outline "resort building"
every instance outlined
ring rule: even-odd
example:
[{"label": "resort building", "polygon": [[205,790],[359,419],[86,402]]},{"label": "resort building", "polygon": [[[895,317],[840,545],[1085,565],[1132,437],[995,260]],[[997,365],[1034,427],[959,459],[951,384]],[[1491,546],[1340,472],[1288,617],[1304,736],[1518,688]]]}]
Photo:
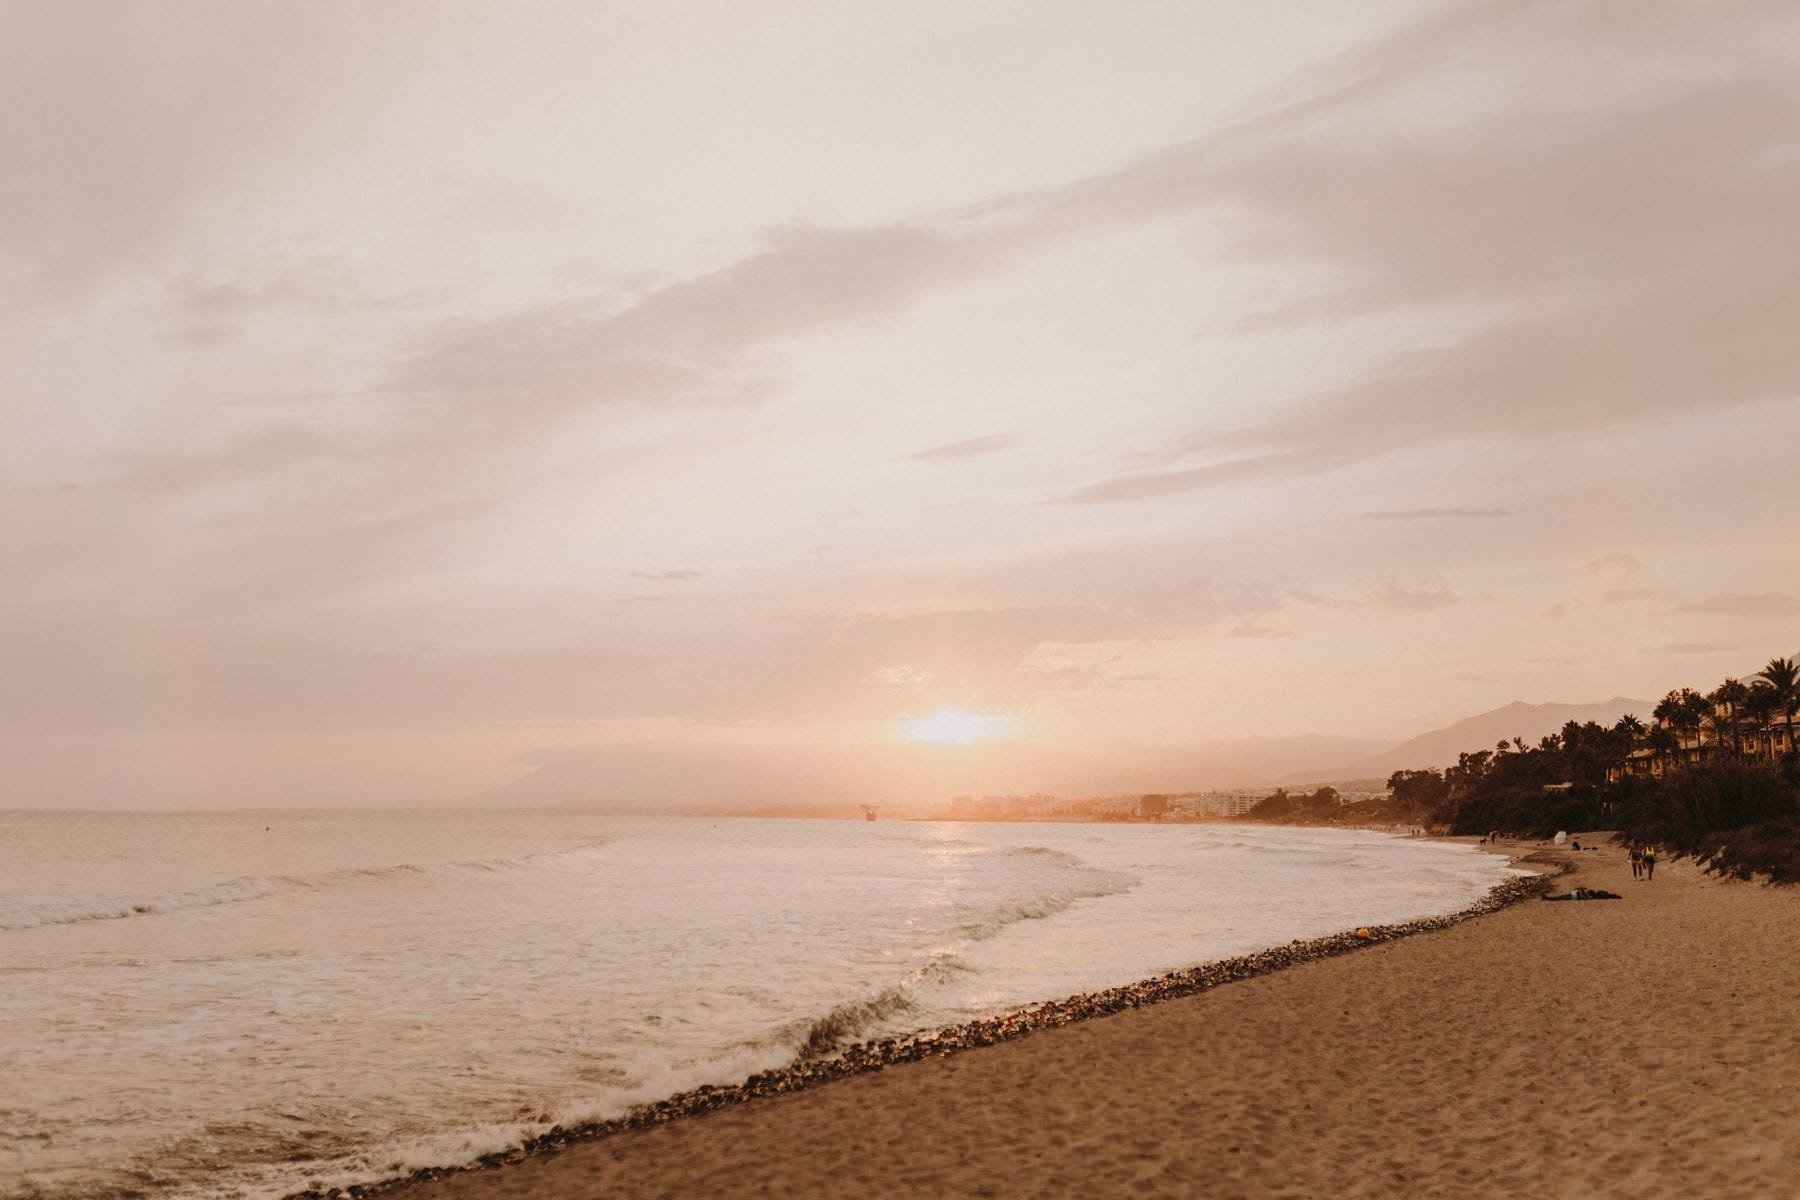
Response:
[{"label": "resort building", "polygon": [[1777,713],[1768,721],[1753,721],[1733,712],[1728,704],[1713,704],[1709,715],[1700,720],[1679,723],[1668,717],[1660,718],[1636,737],[1623,765],[1608,769],[1608,782],[1616,782],[1625,777],[1659,778],[1667,772],[1728,756],[1753,761],[1777,762],[1797,747],[1797,724],[1784,713]]}]

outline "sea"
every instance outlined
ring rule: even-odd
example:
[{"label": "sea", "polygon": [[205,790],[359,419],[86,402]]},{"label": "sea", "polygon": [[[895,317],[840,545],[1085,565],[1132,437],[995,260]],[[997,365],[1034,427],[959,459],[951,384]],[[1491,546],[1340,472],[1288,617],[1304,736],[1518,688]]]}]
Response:
[{"label": "sea", "polygon": [[1041,824],[632,818],[563,812],[280,812],[204,813],[0,813],[0,1196],[21,1200],[266,1198],[465,1162],[557,1125],[602,1118],[704,1083],[723,1084],[862,1040],[933,1028],[1316,935],[1459,910],[1511,875],[1505,861],[1467,846],[1367,832],[1223,824]]}]

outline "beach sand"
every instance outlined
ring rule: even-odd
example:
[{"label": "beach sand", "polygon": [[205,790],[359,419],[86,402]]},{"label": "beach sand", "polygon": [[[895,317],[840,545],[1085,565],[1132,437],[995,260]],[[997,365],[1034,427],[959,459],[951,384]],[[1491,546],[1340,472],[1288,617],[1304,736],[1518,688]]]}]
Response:
[{"label": "beach sand", "polygon": [[1625,895],[1621,902],[1525,903],[1455,926],[1007,1043],[900,1066],[645,1129],[574,1144],[513,1165],[409,1185],[394,1194],[413,1200],[499,1200],[506,1197],[1613,1197],[1770,1197],[1800,1193],[1800,893],[1705,879],[1690,863],[1663,861],[1653,883],[1634,882],[1621,851],[1545,853],[1542,858],[1576,865],[1552,887],[1602,887]]}]

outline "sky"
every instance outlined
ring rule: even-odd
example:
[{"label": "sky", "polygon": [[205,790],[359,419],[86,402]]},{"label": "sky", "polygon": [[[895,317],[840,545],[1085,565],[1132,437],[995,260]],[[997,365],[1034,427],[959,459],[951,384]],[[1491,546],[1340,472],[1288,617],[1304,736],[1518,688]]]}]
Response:
[{"label": "sky", "polygon": [[670,807],[859,798],[928,806],[952,791],[1068,790],[1154,762],[1353,755],[1513,700],[1582,702],[1712,684],[1800,648],[1800,222],[1800,11],[1781,3],[793,3],[307,3],[0,0],[0,396],[7,435],[0,443],[0,807],[342,806],[494,797]]}]

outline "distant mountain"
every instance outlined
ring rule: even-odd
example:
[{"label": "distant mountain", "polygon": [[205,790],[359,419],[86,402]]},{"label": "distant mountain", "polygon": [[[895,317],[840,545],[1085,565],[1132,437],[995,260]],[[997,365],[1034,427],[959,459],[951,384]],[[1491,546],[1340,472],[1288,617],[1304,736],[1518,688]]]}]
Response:
[{"label": "distant mountain", "polygon": [[1455,763],[1460,752],[1492,749],[1498,741],[1520,738],[1532,746],[1542,737],[1558,731],[1569,721],[1613,724],[1625,713],[1634,713],[1647,721],[1657,702],[1616,696],[1608,701],[1584,704],[1530,704],[1517,701],[1414,737],[1387,751],[1356,760],[1328,772],[1309,771],[1293,775],[1287,782],[1297,783],[1370,776],[1385,778],[1395,770],[1446,767]]}]

